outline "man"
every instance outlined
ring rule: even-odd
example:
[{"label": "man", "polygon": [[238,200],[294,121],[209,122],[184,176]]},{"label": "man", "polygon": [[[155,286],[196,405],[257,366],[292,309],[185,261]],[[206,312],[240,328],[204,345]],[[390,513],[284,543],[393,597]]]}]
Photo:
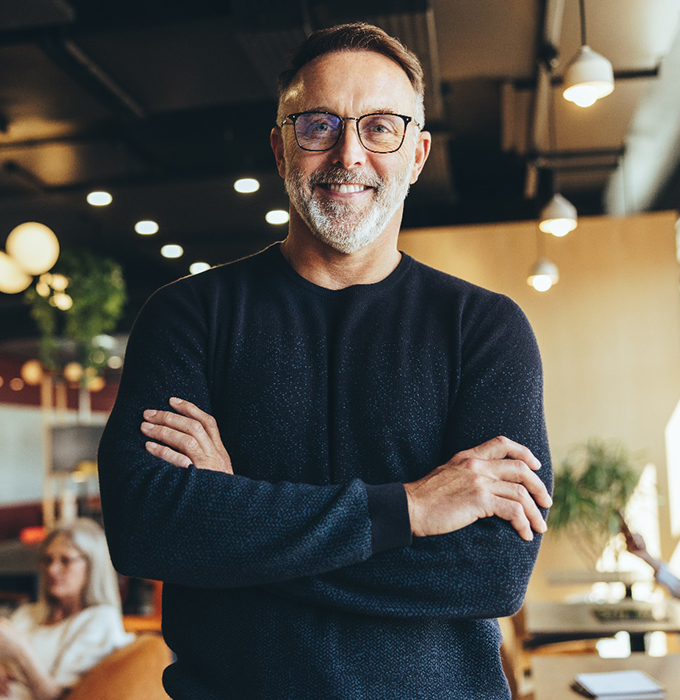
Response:
[{"label": "man", "polygon": [[119,395],[100,448],[102,501],[113,561],[122,573],[164,580],[164,636],[178,657],[163,678],[172,698],[360,699],[397,698],[509,698],[499,659],[500,634],[494,617],[514,613],[521,604],[543,530],[551,476],[543,418],[540,358],[524,314],[509,300],[422,265],[396,250],[404,199],[427,159],[431,137],[423,128],[423,75],[415,56],[379,29],[365,25],[345,25],[313,34],[294,55],[291,69],[282,74],[278,117],[270,142],[292,203],[288,238],[257,255],[169,285],[149,299],[131,335]]}]

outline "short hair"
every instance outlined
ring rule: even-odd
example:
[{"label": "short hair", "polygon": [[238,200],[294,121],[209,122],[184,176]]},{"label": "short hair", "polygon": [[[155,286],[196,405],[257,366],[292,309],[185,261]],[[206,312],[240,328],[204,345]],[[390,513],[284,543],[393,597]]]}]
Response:
[{"label": "short hair", "polygon": [[361,22],[339,25],[314,32],[289,55],[289,68],[279,73],[278,84],[279,108],[282,100],[298,72],[308,63],[319,57],[332,52],[347,51],[372,51],[383,55],[395,61],[406,74],[416,94],[417,99],[415,119],[422,125],[424,121],[424,73],[418,57],[396,38],[391,36],[379,27]]},{"label": "short hair", "polygon": [[[110,559],[105,535],[101,526],[93,520],[86,518],[79,518],[70,522],[59,525],[48,534],[42,544],[41,553],[44,553],[51,542],[60,535],[64,535],[85,559],[87,564],[87,576],[81,602],[85,608],[96,605],[112,605],[121,611],[121,603],[117,576]],[[53,606],[47,594],[44,572],[39,580],[38,609],[37,616],[40,623],[46,622]]]}]

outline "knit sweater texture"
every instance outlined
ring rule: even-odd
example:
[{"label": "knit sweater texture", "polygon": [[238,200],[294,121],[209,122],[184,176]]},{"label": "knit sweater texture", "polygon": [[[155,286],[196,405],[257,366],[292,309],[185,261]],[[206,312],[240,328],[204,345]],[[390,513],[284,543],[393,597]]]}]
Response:
[{"label": "knit sweater texture", "polygon": [[[513,614],[521,606],[541,538],[526,543],[507,522],[493,516],[446,535],[412,539],[403,483],[419,479],[458,452],[502,434],[529,447],[543,465],[537,474],[551,490],[551,467],[543,416],[541,363],[535,340],[525,316],[511,300],[420,264],[405,254],[391,275],[377,283],[332,290],[316,286],[295,272],[275,245],[256,255],[170,284],[153,295],[139,315],[129,341],[119,393],[99,449],[100,483],[106,529],[114,565],[126,575],[163,580],[163,633],[178,660],[164,672],[165,687],[174,700],[345,700],[415,699],[496,700],[510,698],[499,660],[500,633],[495,617]],[[140,427],[143,409],[168,410],[171,395],[187,399],[215,417],[236,474],[178,468],[146,453]]]}]

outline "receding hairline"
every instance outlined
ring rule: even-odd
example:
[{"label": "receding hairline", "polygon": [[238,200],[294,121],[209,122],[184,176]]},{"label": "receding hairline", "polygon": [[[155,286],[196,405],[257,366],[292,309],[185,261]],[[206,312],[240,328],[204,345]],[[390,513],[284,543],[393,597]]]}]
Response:
[{"label": "receding hairline", "polygon": [[278,111],[280,117],[281,107],[287,96],[290,88],[303,68],[316,60],[332,53],[368,51],[386,57],[399,67],[409,81],[415,93],[417,117],[420,121],[424,122],[424,73],[420,62],[416,54],[405,46],[398,38],[392,36],[379,27],[361,22],[334,26],[314,32],[289,55],[289,67],[278,75]]},{"label": "receding hairline", "polygon": [[[284,106],[288,100],[291,92],[296,87],[296,83],[301,80],[303,71],[318,61],[334,54],[363,53],[371,53],[389,60],[392,64],[398,68],[407,80],[413,91],[416,112],[415,117],[416,121],[422,125],[424,121],[424,114],[423,95],[417,91],[407,72],[403,68],[400,63],[382,52],[371,49],[349,47],[326,52],[309,61],[299,68],[285,88],[280,91],[278,100],[277,111],[277,121],[284,119],[286,110]],[[381,106],[377,111],[393,109],[391,107]],[[312,109],[312,107],[307,107],[307,109]]]}]

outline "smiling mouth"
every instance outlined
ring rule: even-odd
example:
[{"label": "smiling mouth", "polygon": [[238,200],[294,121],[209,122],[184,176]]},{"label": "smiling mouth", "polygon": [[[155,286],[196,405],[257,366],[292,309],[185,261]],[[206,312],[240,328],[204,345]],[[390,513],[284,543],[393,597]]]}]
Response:
[{"label": "smiling mouth", "polygon": [[332,192],[336,192],[342,194],[349,194],[356,193],[371,189],[369,186],[360,184],[346,184],[324,183],[320,183],[319,186]]}]

